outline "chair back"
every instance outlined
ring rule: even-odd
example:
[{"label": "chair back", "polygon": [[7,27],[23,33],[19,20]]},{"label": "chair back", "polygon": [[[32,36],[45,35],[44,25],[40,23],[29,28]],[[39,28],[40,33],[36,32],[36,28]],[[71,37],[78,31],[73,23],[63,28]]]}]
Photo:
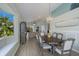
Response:
[{"label": "chair back", "polygon": [[51,35],[53,35],[53,38],[57,38],[57,33],[55,32]]},{"label": "chair back", "polygon": [[64,48],[62,49],[67,50],[71,50],[73,46],[74,42],[74,40],[76,39],[70,38],[64,41],[64,46],[63,44]]},{"label": "chair back", "polygon": [[40,35],[43,36],[45,35],[44,32],[41,32]]},{"label": "chair back", "polygon": [[57,39],[58,39],[62,40],[63,36],[63,34],[61,33],[57,33]]},{"label": "chair back", "polygon": [[55,42],[56,42],[57,38],[57,33],[55,31],[52,35],[52,41]]},{"label": "chair back", "polygon": [[39,34],[39,42],[42,43],[42,38]]}]

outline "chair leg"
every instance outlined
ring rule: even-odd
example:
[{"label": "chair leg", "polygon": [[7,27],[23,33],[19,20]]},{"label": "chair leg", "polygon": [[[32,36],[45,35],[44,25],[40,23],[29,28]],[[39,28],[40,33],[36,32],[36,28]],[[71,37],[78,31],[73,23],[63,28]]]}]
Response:
[{"label": "chair leg", "polygon": [[44,56],[43,52],[43,48],[42,51],[42,56]]},{"label": "chair leg", "polygon": [[71,56],[71,52],[73,51],[70,51],[69,56]]},{"label": "chair leg", "polygon": [[40,48],[41,55],[43,56],[44,55],[43,52],[43,48]]},{"label": "chair leg", "polygon": [[55,48],[53,48],[53,54],[55,57]]},{"label": "chair leg", "polygon": [[63,51],[62,51],[60,56],[63,56]]},{"label": "chair leg", "polygon": [[51,49],[53,55],[53,46]]}]

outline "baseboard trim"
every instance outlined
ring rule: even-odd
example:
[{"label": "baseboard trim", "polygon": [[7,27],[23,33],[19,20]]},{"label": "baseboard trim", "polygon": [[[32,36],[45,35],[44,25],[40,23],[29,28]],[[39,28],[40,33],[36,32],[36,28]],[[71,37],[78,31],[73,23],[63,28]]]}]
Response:
[{"label": "baseboard trim", "polygon": [[71,49],[74,51],[78,53],[79,53],[79,51],[75,49]]}]

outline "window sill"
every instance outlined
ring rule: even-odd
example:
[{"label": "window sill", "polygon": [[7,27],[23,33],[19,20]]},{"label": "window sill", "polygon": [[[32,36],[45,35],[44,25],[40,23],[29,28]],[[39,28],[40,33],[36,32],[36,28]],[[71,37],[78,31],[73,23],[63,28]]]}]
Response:
[{"label": "window sill", "polygon": [[[12,52],[9,52],[13,49],[15,49],[13,48],[17,45],[18,41],[11,43],[0,49],[0,56],[5,56],[9,54],[10,53]],[[13,51],[13,53],[14,53],[14,52]]]},{"label": "window sill", "polygon": [[8,36],[0,38],[0,56],[13,55],[15,54],[17,50],[19,45],[18,46],[19,42],[19,41],[14,39],[16,38],[14,36],[10,36],[6,37]]},{"label": "window sill", "polygon": [[14,41],[14,36],[3,36],[5,37],[1,37],[0,40],[0,49],[10,43],[12,43],[13,39]]}]

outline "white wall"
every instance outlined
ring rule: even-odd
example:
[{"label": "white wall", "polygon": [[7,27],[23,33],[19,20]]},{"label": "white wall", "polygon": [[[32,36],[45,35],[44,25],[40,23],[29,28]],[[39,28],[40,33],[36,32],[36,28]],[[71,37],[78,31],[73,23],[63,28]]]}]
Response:
[{"label": "white wall", "polygon": [[[2,4],[2,3],[0,3],[0,9],[1,9],[9,13],[14,15],[14,37],[13,38],[9,38],[9,40],[7,39],[8,43],[2,49],[0,49],[0,55],[14,55],[16,53],[16,50],[18,49],[19,46],[19,23],[20,21],[19,20],[20,20],[20,18],[19,15],[8,4]],[[11,45],[16,42],[16,44],[13,45],[13,47]],[[6,41],[3,41],[3,43],[6,43]],[[8,47],[9,46],[9,47]],[[11,48],[11,49],[10,48]],[[5,50],[6,49],[6,50]],[[10,49],[10,50],[9,49]],[[9,51],[8,51],[9,50]],[[2,54],[1,54],[2,53]],[[4,53],[4,54],[3,54]]]},{"label": "white wall", "polygon": [[54,32],[59,32],[64,34],[64,35],[63,39],[67,39],[67,38],[71,37],[76,39],[74,45],[73,49],[78,52],[79,52],[79,43],[78,45],[79,41],[79,8],[77,8],[73,10],[63,14],[53,19],[53,21],[51,23],[51,33]]}]

